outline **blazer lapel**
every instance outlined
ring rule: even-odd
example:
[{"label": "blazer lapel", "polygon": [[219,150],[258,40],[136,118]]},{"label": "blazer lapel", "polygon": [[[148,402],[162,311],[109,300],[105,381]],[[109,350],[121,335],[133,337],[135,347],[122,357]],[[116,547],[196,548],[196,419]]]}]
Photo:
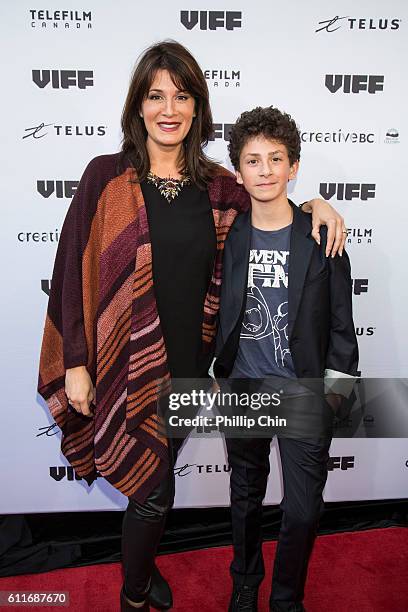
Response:
[{"label": "blazer lapel", "polygon": [[290,244],[289,268],[288,303],[289,316],[288,319],[288,324],[289,340],[291,337],[302,294],[304,284],[312,253],[314,246],[314,241],[311,235],[311,227],[310,222],[305,213],[302,212],[291,202],[293,210],[293,221]]},{"label": "blazer lapel", "polygon": [[226,248],[231,252],[224,254],[230,259],[231,263],[226,295],[226,305],[224,323],[223,335],[226,340],[235,327],[240,315],[243,303],[246,295],[251,235],[250,210],[240,215],[232,227],[230,239],[226,242]]}]

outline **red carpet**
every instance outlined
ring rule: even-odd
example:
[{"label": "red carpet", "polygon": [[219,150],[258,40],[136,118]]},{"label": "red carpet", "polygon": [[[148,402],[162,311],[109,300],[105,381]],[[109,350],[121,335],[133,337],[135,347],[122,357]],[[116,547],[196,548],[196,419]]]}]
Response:
[{"label": "red carpet", "polygon": [[[408,528],[389,528],[358,532],[336,534],[318,537],[314,548],[309,570],[305,601],[307,612],[408,612]],[[230,546],[162,556],[158,558],[158,566],[172,585],[175,601],[174,612],[215,612],[227,610],[231,586],[228,569],[232,554]],[[121,564],[105,564],[72,569],[58,570],[48,573],[0,579],[0,590],[70,591],[70,610],[77,612],[118,612],[118,594],[121,582]],[[260,612],[268,611],[269,586],[276,542],[264,544],[264,553],[267,575],[260,592],[259,607]],[[48,607],[30,607],[25,609],[39,612],[63,610],[68,608]]]}]

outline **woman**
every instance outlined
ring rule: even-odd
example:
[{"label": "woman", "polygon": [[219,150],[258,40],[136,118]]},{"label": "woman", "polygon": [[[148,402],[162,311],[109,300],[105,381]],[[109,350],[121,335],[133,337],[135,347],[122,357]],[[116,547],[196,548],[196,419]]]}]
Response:
[{"label": "woman", "polygon": [[[123,526],[123,559],[125,580],[121,595],[122,610],[149,610],[149,602],[161,608],[171,607],[171,594],[154,565],[155,554],[174,495],[173,463],[178,446],[163,435],[163,421],[157,413],[157,400],[169,390],[170,378],[205,377],[213,355],[224,242],[236,215],[249,207],[249,198],[229,172],[208,159],[202,151],[212,132],[212,120],[205,77],[191,54],[175,41],[156,44],[144,53],[134,71],[122,118],[123,142],[122,153],[97,157],[87,166],[65,220],[56,257],[41,354],[39,389],[62,433],[62,452],[78,474],[90,484],[98,473],[129,498]],[[344,222],[327,203],[315,201],[308,205],[318,211],[314,230],[317,237],[320,223],[327,223],[334,252],[344,247]]]}]

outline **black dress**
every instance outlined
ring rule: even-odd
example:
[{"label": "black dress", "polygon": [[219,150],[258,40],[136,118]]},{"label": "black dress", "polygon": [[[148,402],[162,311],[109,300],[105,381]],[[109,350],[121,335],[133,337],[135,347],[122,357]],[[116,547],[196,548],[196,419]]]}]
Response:
[{"label": "black dress", "polygon": [[156,301],[166,348],[170,373],[173,378],[193,378],[206,376],[210,365],[211,355],[204,355],[202,351],[202,328],[204,301],[212,275],[216,251],[216,235],[212,209],[207,191],[200,190],[194,185],[185,185],[173,201],[168,202],[160,193],[157,187],[143,180],[141,186],[147,211],[152,249],[153,278]]}]

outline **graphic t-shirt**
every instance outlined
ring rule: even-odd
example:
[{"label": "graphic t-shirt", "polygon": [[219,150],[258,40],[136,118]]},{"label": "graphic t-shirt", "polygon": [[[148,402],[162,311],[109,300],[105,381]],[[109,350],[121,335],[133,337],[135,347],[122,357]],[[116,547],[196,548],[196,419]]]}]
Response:
[{"label": "graphic t-shirt", "polygon": [[288,341],[288,268],[289,264],[291,225],[276,231],[265,231],[252,227],[251,243],[249,262],[246,307],[241,329],[238,353],[231,376],[238,378],[258,378],[273,376],[292,378],[296,377]]}]

